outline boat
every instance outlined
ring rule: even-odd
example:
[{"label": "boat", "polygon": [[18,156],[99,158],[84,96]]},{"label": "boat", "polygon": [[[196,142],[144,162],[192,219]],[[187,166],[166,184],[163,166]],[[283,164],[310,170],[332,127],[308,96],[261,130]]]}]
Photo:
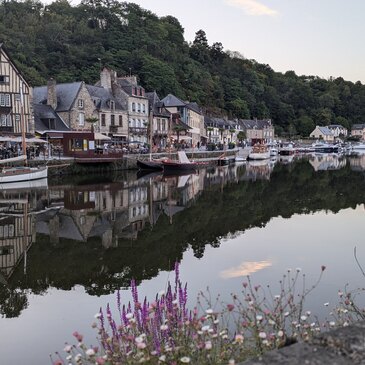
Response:
[{"label": "boat", "polygon": [[263,144],[257,144],[253,146],[252,150],[249,154],[248,156],[248,160],[265,160],[270,158],[270,152],[267,146]]},{"label": "boat", "polygon": [[146,170],[161,171],[163,170],[163,166],[162,161],[165,161],[163,160],[155,160],[152,159],[148,160],[137,160],[137,165],[140,170]]},{"label": "boat", "polygon": [[278,152],[279,155],[286,156],[294,155],[295,153],[295,149],[292,143],[288,143],[286,144],[282,144],[279,149]]},{"label": "boat", "polygon": [[314,152],[321,153],[338,153],[339,151],[339,146],[322,142],[319,142],[312,145]]},{"label": "boat", "polygon": [[357,143],[359,144],[354,144],[352,147],[353,150],[365,150],[365,143]]},{"label": "boat", "polygon": [[279,150],[275,147],[271,147],[270,150],[270,156],[277,156],[279,152]]},{"label": "boat", "polygon": [[[48,174],[48,166],[32,167],[27,166],[26,144],[25,131],[23,124],[21,119],[20,123],[21,127],[21,137],[23,154],[19,156],[11,158],[0,160],[0,165],[11,164],[19,161],[23,161],[24,166],[14,167],[8,167],[4,166],[0,172],[0,184],[15,183],[35,180],[47,178]],[[21,116],[25,115],[24,114],[23,109],[23,85],[24,84],[20,83],[20,92]]]},{"label": "boat", "polygon": [[190,161],[184,151],[179,151],[177,152],[178,156],[178,160],[166,160],[162,162],[164,173],[166,172],[177,171],[190,171],[194,172],[197,168],[205,166],[207,166],[207,163],[203,162],[198,162]]}]

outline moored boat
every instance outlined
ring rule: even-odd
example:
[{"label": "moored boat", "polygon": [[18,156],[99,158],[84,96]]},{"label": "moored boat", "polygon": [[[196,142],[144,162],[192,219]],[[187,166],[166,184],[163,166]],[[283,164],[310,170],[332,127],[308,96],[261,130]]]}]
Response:
[{"label": "moored boat", "polygon": [[270,157],[270,152],[267,146],[263,144],[257,144],[253,146],[252,150],[249,154],[248,156],[248,160],[262,160],[269,159]]},{"label": "moored boat", "polygon": [[207,163],[203,162],[198,162],[190,161],[186,155],[187,154],[183,151],[179,151],[178,154],[178,160],[166,160],[162,162],[163,168],[165,172],[172,171],[194,171],[198,168],[202,167],[207,166]]},{"label": "moored boat", "polygon": [[147,161],[141,160],[137,160],[137,165],[140,170],[147,170],[162,171],[163,169],[163,160],[145,160]]}]

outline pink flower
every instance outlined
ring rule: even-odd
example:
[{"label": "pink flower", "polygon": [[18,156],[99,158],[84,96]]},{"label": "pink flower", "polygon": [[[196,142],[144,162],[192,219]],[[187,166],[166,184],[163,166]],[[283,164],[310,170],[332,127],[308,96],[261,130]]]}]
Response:
[{"label": "pink flower", "polygon": [[96,364],[99,365],[104,365],[105,364],[105,360],[103,358],[99,357],[96,359]]},{"label": "pink flower", "polygon": [[243,284],[242,284],[245,289],[248,285],[248,283],[247,282],[243,282]]},{"label": "pink flower", "polygon": [[227,307],[228,311],[231,311],[229,312],[233,311],[234,307],[234,305],[232,304],[228,304]]},{"label": "pink flower", "polygon": [[76,330],[73,334],[74,337],[80,342],[82,342],[83,338],[83,335],[79,334]]},{"label": "pink flower", "polygon": [[53,365],[63,365],[63,364],[61,360],[55,360],[57,361],[53,362]]}]

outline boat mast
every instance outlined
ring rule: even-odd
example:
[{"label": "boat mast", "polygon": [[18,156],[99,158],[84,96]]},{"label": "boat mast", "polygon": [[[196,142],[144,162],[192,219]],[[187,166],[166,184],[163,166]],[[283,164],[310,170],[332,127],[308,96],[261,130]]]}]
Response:
[{"label": "boat mast", "polygon": [[153,105],[150,111],[149,120],[150,131],[149,140],[150,138],[149,145],[150,143],[149,152],[149,159],[151,162],[152,158],[152,151],[153,133]]},{"label": "boat mast", "polygon": [[27,164],[27,153],[26,148],[25,129],[26,129],[24,113],[24,102],[23,87],[23,83],[24,82],[20,81],[20,104],[21,108],[20,119],[21,135],[22,141],[22,150],[23,154],[25,157],[24,161],[25,167]]}]

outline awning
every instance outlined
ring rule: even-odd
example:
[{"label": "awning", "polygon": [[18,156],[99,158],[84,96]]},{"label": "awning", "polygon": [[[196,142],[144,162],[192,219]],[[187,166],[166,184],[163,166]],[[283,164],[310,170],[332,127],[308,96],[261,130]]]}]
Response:
[{"label": "awning", "polygon": [[94,139],[97,140],[111,140],[111,137],[109,137],[103,134],[97,132],[95,133],[94,134]]},{"label": "awning", "polygon": [[113,133],[113,136],[116,137],[126,137],[129,135],[123,134]]}]

